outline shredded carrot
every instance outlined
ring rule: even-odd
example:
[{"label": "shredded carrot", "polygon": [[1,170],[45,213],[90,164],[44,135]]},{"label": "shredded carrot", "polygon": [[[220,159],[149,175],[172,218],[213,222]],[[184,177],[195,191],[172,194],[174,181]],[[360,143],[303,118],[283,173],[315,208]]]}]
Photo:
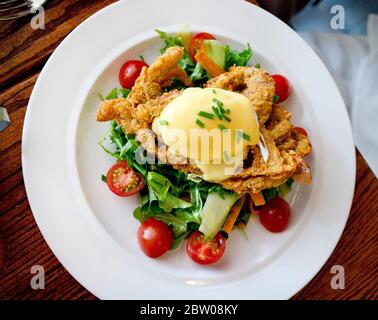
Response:
[{"label": "shredded carrot", "polygon": [[261,191],[258,193],[250,193],[251,196],[256,207],[257,206],[261,206],[265,204],[265,200],[263,195]]},{"label": "shredded carrot", "polygon": [[246,224],[243,222],[241,222],[237,225],[240,230],[245,230],[246,228]]},{"label": "shredded carrot", "polygon": [[243,195],[232,207],[225,223],[223,229],[225,232],[229,234],[232,230],[233,227],[240,212],[242,207],[243,207],[245,199],[245,195]]},{"label": "shredded carrot", "polygon": [[213,77],[217,76],[225,72],[224,71],[224,70],[209,57],[206,51],[206,46],[202,45],[197,52],[195,56],[196,61],[199,62],[202,67]]}]

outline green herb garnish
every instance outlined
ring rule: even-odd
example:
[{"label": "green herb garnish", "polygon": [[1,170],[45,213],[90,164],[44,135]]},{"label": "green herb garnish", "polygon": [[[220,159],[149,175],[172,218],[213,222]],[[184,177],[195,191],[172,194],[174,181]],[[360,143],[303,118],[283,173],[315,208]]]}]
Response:
[{"label": "green herb garnish", "polygon": [[230,122],[231,120],[229,117],[224,114],[223,113],[223,117],[226,121]]},{"label": "green herb garnish", "polygon": [[215,114],[219,120],[222,120],[223,119],[223,115],[219,109],[214,106],[213,105],[212,109]]},{"label": "green herb garnish", "polygon": [[259,68],[257,69],[261,68],[260,64],[258,63],[257,63],[255,64],[255,68]]},{"label": "green herb garnish", "polygon": [[106,176],[102,174],[101,176],[101,180],[104,182],[107,182],[107,177]]},{"label": "green herb garnish", "polygon": [[242,138],[247,141],[251,141],[251,137],[247,134],[245,133],[241,130],[237,130],[236,132],[237,142],[239,142],[241,138]]},{"label": "green herb garnish", "polygon": [[196,122],[196,123],[199,127],[204,128],[205,126],[205,125],[201,120],[197,119]]},{"label": "green herb garnish", "polygon": [[165,126],[169,125],[169,122],[166,120],[160,120],[159,122],[160,124]]},{"label": "green herb garnish", "polygon": [[221,130],[226,130],[227,128],[222,124],[218,124],[218,128]]},{"label": "green herb garnish", "polygon": [[279,98],[280,97],[276,94],[274,94],[273,98],[273,102],[274,104],[278,102]]},{"label": "green herb garnish", "polygon": [[210,113],[203,111],[201,111],[197,114],[200,116],[210,119],[214,119],[214,115]]}]

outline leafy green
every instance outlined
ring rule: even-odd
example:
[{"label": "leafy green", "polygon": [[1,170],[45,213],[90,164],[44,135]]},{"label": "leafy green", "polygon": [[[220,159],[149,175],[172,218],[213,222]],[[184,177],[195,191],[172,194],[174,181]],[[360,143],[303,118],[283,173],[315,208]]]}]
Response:
[{"label": "leafy green", "polygon": [[[194,63],[189,54],[185,49],[183,58],[177,63],[187,74],[192,81],[195,86],[202,87],[209,79],[209,78],[206,72],[199,63]],[[174,46],[178,46],[183,47],[181,36],[177,35],[172,36],[165,32],[157,29],[155,31],[157,32],[164,42],[164,46],[160,50],[161,53],[163,53],[170,47]],[[173,79],[172,84],[164,90],[169,91],[173,89],[183,89],[187,87],[180,81],[176,79]]]},{"label": "leafy green", "polygon": [[274,198],[278,196],[278,189],[274,187],[270,188],[269,188],[262,191],[265,201],[267,202]]},{"label": "leafy green", "polygon": [[283,197],[285,197],[291,190],[292,185],[294,181],[291,177],[287,181],[278,187],[274,187],[266,189],[262,191],[265,201],[267,202],[274,198],[278,196]]},{"label": "leafy green", "polygon": [[230,67],[235,66],[246,66],[248,62],[251,58],[253,54],[252,50],[249,44],[247,44],[247,48],[239,52],[238,51],[233,49],[229,46],[227,44],[226,49],[226,65],[225,70],[229,70]]},{"label": "leafy green", "polygon": [[159,205],[163,210],[167,212],[171,212],[173,209],[180,208],[187,208],[191,207],[191,203],[185,201],[171,194],[169,192],[164,200],[159,200]]},{"label": "leafy green", "polygon": [[110,100],[120,98],[127,98],[127,97],[131,90],[122,88],[113,88],[108,94],[105,98],[105,100]]},{"label": "leafy green", "polygon": [[172,185],[170,181],[165,177],[164,176],[152,171],[147,173],[147,180],[148,186],[154,193],[159,201],[163,201],[167,198],[168,191]]},{"label": "leafy green", "polygon": [[170,47],[177,46],[178,46],[182,47],[183,45],[181,37],[177,35],[175,36],[169,36],[166,32],[156,29],[155,30],[164,41],[165,42],[165,46],[159,50],[162,54],[165,53],[166,49]]},{"label": "leafy green", "polygon": [[280,197],[284,197],[289,193],[291,192],[292,186],[292,185],[294,181],[292,178],[289,178],[287,181],[278,187],[278,192]]},{"label": "leafy green", "polygon": [[192,184],[190,188],[190,193],[192,205],[192,213],[196,218],[200,218],[200,214],[202,210],[203,206],[203,199],[202,201],[200,190],[198,185],[196,184]]}]

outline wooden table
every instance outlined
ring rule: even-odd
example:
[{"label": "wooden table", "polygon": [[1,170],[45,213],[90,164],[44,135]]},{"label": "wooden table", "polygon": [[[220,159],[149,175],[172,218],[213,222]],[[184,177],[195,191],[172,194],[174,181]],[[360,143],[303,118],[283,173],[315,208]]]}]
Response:
[{"label": "wooden table", "polygon": [[[0,104],[6,107],[11,119],[11,126],[0,134],[0,230],[9,241],[9,258],[8,265],[0,279],[0,299],[97,299],[93,295],[80,285],[62,266],[49,248],[42,236],[35,222],[26,196],[22,173],[21,158],[21,140],[24,117],[30,95],[40,72],[49,56],[69,32],[89,16],[114,1],[110,0],[93,0],[89,1],[79,0],[51,0],[46,5],[46,30],[33,30],[30,26],[30,17],[7,22],[0,22]],[[378,182],[360,154],[357,151],[357,174],[356,187],[352,209],[346,228],[336,249],[326,264],[312,281],[293,298],[296,299],[378,299],[377,269]],[[30,286],[31,275],[30,270],[33,265],[43,265],[46,273],[45,290],[33,290]],[[344,290],[333,290],[330,286],[331,277],[330,268],[335,264],[345,267],[346,281]],[[338,195],[330,195],[329,201],[336,199]],[[340,177],[340,188],[342,188],[342,177]]]}]

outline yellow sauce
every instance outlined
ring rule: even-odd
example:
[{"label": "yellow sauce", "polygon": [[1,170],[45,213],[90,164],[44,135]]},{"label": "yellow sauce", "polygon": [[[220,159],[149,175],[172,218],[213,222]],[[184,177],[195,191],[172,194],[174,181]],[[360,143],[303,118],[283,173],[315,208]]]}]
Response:
[{"label": "yellow sauce", "polygon": [[[178,155],[184,156],[199,167],[203,173],[202,178],[207,181],[218,182],[223,180],[236,173],[242,166],[244,153],[248,145],[256,145],[259,140],[259,127],[255,111],[249,99],[241,94],[225,90],[208,88],[204,89],[198,88],[187,88],[182,94],[167,105],[159,116],[154,119],[152,129],[172,151]],[[217,118],[214,108],[220,105],[223,110],[222,113],[231,120]],[[200,111],[213,116],[209,118],[199,115]],[[220,104],[215,101],[220,101]]]}]

